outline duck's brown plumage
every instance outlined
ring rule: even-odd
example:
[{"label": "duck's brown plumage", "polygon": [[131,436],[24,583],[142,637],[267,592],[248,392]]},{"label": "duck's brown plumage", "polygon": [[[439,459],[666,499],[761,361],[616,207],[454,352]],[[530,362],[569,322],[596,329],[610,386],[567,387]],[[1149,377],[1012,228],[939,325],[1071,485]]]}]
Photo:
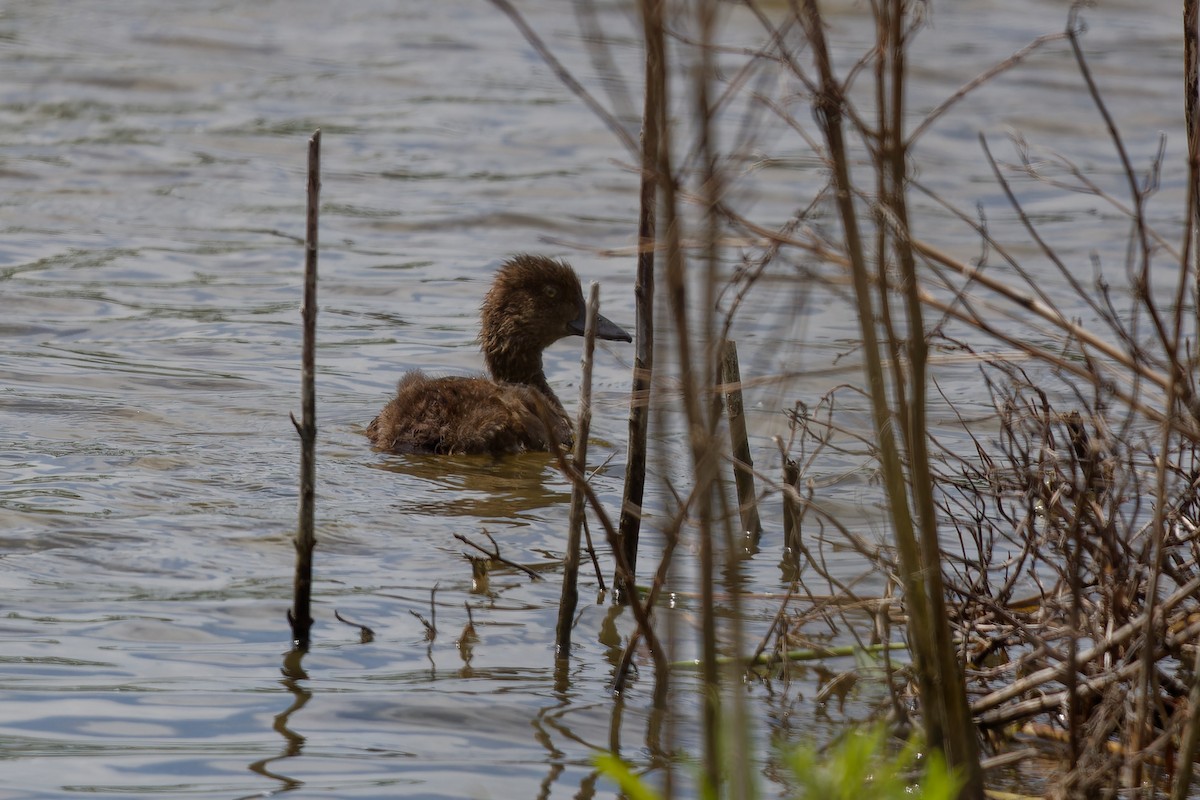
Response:
[{"label": "duck's brown plumage", "polygon": [[[377,449],[398,453],[510,453],[525,450],[549,450],[553,442],[569,445],[572,431],[565,410],[545,378],[541,352],[560,338],[583,334],[584,302],[580,281],[570,265],[541,256],[519,255],[504,262],[482,304],[480,342],[490,377],[428,377],[418,371],[407,373],[399,383],[396,395],[366,429],[368,436]],[[630,341],[628,333],[601,316],[597,336],[604,339]]]}]

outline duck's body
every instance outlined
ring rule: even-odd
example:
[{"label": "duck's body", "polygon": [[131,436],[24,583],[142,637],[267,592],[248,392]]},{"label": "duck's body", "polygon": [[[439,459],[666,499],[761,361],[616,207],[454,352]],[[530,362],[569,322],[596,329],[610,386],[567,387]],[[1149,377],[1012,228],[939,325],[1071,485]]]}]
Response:
[{"label": "duck's body", "polygon": [[503,454],[528,450],[545,451],[552,447],[551,436],[539,414],[544,413],[553,426],[553,441],[567,446],[571,440],[570,424],[562,407],[531,386],[516,384],[501,384],[483,376],[430,378],[419,371],[412,371],[401,379],[395,396],[368,427],[368,435],[377,448],[395,453],[436,453],[449,454],[482,453]]},{"label": "duck's body", "polygon": [[[571,426],[563,406],[546,381],[541,359],[544,348],[564,337],[583,334],[584,304],[580,280],[568,265],[541,256],[520,255],[504,262],[482,305],[480,342],[491,377],[454,377],[430,378],[418,371],[407,373],[400,381],[396,395],[370,424],[366,433],[376,448],[394,453],[501,454],[532,450],[549,451],[555,444],[570,445]],[[628,333],[601,316],[596,336],[603,339],[630,341]]]}]

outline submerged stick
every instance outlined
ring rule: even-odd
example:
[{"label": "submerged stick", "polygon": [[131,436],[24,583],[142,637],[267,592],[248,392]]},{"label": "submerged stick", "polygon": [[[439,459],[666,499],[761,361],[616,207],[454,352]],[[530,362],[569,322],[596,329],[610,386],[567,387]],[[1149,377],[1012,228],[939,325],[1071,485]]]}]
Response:
[{"label": "submerged stick", "polygon": [[[561,659],[569,658],[571,629],[578,602],[577,582],[580,562],[581,536],[585,513],[586,498],[581,485],[577,483],[572,488],[567,549],[564,564],[563,584],[556,635],[556,658]],[[593,281],[589,287],[585,328],[585,336],[579,405],[573,457],[575,467],[582,473],[586,467],[587,441],[590,431],[592,362],[594,351],[599,302],[599,285]]]},{"label": "submerged stick", "polygon": [[723,343],[720,364],[720,380],[722,384],[730,435],[736,488],[743,535],[756,544],[762,530],[758,512],[752,460],[744,414],[740,371],[735,341],[727,340]]},{"label": "submerged stick", "polygon": [[334,615],[337,620],[349,626],[358,628],[360,635],[360,643],[367,644],[373,642],[375,637],[375,632],[369,626],[354,622],[342,616],[339,612],[335,610]]},{"label": "submerged stick", "polygon": [[302,420],[297,423],[294,414],[291,418],[301,440],[299,518],[295,543],[297,554],[293,606],[287,614],[292,629],[293,649],[306,650],[310,644],[312,563],[316,543],[314,527],[316,414],[315,385],[315,358],[317,302],[318,223],[320,182],[320,129],[309,139],[305,257],[305,287],[301,312],[303,329],[301,384]]},{"label": "submerged stick", "polygon": [[454,533],[455,538],[483,553],[492,561],[515,569],[523,572],[534,581],[543,579],[537,572],[527,566],[503,557],[500,553],[499,547],[495,539],[485,528],[482,532],[492,544],[493,549],[489,550],[470,540],[461,534]]}]

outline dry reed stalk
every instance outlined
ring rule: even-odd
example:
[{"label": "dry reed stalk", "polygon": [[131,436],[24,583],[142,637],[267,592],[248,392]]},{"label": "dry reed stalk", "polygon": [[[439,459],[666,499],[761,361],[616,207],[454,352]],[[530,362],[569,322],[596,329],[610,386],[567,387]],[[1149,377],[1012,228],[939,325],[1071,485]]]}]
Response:
[{"label": "dry reed stalk", "polygon": [[317,302],[318,227],[320,183],[320,129],[309,139],[305,255],[305,284],[302,310],[303,334],[301,382],[302,419],[298,423],[293,414],[291,419],[300,437],[301,445],[300,472],[300,499],[297,537],[295,541],[297,556],[295,573],[293,606],[288,613],[294,649],[307,650],[310,643],[311,613],[312,561],[316,543],[314,524],[316,416],[315,365]]},{"label": "dry reed stalk", "polygon": [[[585,496],[580,484],[576,483],[572,488],[569,518],[568,538],[563,570],[563,581],[556,635],[556,659],[568,659],[570,654],[571,631],[578,602],[578,590],[577,583],[580,563],[581,537],[585,513]],[[589,287],[586,312],[581,384],[573,456],[574,466],[582,473],[586,468],[588,435],[590,436],[592,367],[599,305],[599,285],[593,281]]]}]

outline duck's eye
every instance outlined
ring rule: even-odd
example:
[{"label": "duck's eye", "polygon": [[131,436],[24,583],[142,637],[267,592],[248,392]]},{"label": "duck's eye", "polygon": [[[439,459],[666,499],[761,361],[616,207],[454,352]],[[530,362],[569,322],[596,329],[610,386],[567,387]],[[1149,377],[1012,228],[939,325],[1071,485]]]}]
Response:
[{"label": "duck's eye", "polygon": [[557,296],[557,291],[556,287],[552,286],[544,286],[544,292],[547,297],[552,299]]}]

